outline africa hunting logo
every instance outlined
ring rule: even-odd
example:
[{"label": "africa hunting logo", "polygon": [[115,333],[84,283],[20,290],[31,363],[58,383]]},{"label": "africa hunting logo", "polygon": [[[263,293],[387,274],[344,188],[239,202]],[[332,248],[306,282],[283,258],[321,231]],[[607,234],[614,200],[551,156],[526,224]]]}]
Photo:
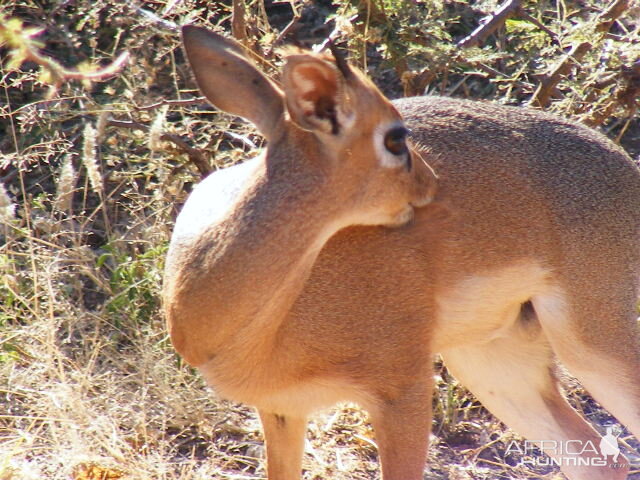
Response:
[{"label": "africa hunting logo", "polygon": [[[523,457],[519,465],[542,466],[554,465],[561,466],[605,466],[610,465],[615,468],[620,452],[618,441],[618,436],[614,435],[612,427],[607,427],[607,434],[601,438],[598,447],[592,441],[572,440],[562,441],[540,440],[535,441],[525,440],[523,444],[513,441],[509,445],[506,451],[507,454],[516,454]],[[546,454],[542,456],[538,455],[539,451]]]}]

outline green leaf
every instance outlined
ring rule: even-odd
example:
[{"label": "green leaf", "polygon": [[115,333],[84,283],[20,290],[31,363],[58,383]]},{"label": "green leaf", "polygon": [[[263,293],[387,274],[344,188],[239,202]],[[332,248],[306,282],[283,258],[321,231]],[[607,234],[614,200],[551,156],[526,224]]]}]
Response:
[{"label": "green leaf", "polygon": [[107,259],[113,256],[111,253],[102,253],[98,258],[96,264],[97,268],[101,268],[105,263]]},{"label": "green leaf", "polygon": [[515,19],[508,19],[505,23],[505,28],[507,33],[537,30],[535,29],[539,28],[534,24],[527,20]]}]

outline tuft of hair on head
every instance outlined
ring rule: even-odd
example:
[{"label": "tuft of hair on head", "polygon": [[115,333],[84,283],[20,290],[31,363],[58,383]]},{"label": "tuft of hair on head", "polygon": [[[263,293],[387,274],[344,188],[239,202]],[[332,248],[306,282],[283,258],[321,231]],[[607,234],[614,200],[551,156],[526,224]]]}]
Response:
[{"label": "tuft of hair on head", "polygon": [[346,81],[352,77],[353,73],[346,59],[346,56],[343,51],[338,48],[333,41],[334,40],[328,39],[327,45],[333,56],[336,65],[338,69],[342,74]]}]

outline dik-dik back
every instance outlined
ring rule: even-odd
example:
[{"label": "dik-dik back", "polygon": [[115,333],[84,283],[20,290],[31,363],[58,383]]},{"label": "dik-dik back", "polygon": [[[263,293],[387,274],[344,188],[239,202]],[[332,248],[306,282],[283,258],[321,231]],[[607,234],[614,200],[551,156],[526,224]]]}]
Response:
[{"label": "dik-dik back", "polygon": [[[475,264],[493,266],[503,263],[512,264],[518,258],[534,260],[543,267],[555,272],[577,263],[599,269],[599,284],[616,264],[639,274],[640,236],[640,180],[638,168],[620,148],[593,130],[545,113],[519,108],[502,107],[486,102],[473,102],[434,97],[418,97],[394,101],[413,132],[412,139],[423,147],[424,156],[438,176],[438,194],[431,206],[447,210],[447,215],[439,241],[451,251],[441,259],[455,270],[473,269]],[[632,291],[633,283],[623,288]]]},{"label": "dik-dik back", "polygon": [[[192,26],[184,29],[185,46],[199,83],[212,103],[252,120],[271,141],[265,155],[213,175],[196,188],[179,217],[168,256],[164,297],[173,343],[221,395],[258,406],[266,437],[269,478],[291,480],[300,477],[307,414],[341,400],[356,401],[368,410],[375,429],[384,479],[421,480],[431,424],[432,356],[441,353],[449,369],[494,414],[525,437],[556,449],[544,449],[572,480],[624,479],[629,468],[626,458],[589,447],[600,445],[600,434],[568,405],[556,380],[555,365],[559,359],[604,407],[640,439],[640,344],[636,318],[640,276],[640,172],[624,152],[596,132],[544,113],[483,103],[422,96],[388,103],[371,84],[360,80],[347,66],[317,57],[295,57],[284,71],[283,91],[242,59],[238,44]],[[413,133],[405,144],[406,127]],[[229,88],[240,90],[229,98]]]}]

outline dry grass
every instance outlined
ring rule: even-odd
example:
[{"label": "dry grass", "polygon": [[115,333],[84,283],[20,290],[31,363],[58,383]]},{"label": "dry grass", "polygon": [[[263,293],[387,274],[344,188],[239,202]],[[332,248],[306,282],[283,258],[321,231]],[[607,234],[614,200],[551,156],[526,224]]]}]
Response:
[{"label": "dry grass", "polygon": [[[66,68],[53,73],[37,67],[37,60],[2,62],[0,92],[0,379],[0,479],[153,479],[264,478],[265,472],[260,426],[252,409],[217,399],[197,374],[179,360],[168,341],[158,305],[164,254],[177,211],[204,170],[236,164],[259,138],[247,126],[211,112],[193,90],[175,32],[129,3],[81,0],[69,3],[20,0],[0,7],[3,25],[12,17],[45,30],[41,37],[20,37],[21,28],[13,24],[16,45],[0,47],[0,59],[24,44],[54,58]],[[472,49],[454,61],[448,55],[456,39],[472,31],[481,15],[462,3],[425,2],[417,7],[387,1],[383,12],[368,12],[367,20],[348,22],[356,7],[320,2],[312,8],[297,0],[293,5],[310,43],[325,37],[335,26],[324,24],[327,14],[336,13],[338,30],[350,28],[354,60],[369,66],[372,74],[391,94],[400,92],[400,79],[415,79],[430,68],[429,92],[495,99],[510,103],[525,103],[536,88],[536,75],[561,59],[561,51],[528,25],[513,23],[495,35],[485,50]],[[505,454],[515,435],[488,414],[438,363],[433,438],[426,479],[556,478],[556,469],[517,467],[519,459]],[[594,112],[584,107],[598,80],[605,79],[593,107],[607,114],[600,124],[611,137],[620,140],[635,156],[640,152],[639,127],[634,104],[617,101],[631,80],[620,70],[638,57],[636,12],[628,10],[613,31],[616,37],[601,40],[584,60],[584,66],[561,82],[551,109],[589,120]],[[374,436],[363,412],[349,405],[315,416],[309,428],[304,478],[368,479],[379,476]],[[168,22],[217,24],[229,31],[228,5],[176,1],[140,2],[141,8]],[[597,13],[595,0],[581,13],[577,2],[525,4],[530,12],[569,42],[577,25],[584,30]],[[291,18],[289,5],[271,5],[267,12],[271,28],[257,1],[248,10],[249,33],[272,67],[279,59],[270,46]],[[598,426],[615,422],[573,383],[568,383],[569,398]],[[132,53],[127,67],[100,78],[111,62],[124,50]],[[397,45],[411,45],[404,64],[397,58]],[[63,72],[94,71],[93,82]],[[497,2],[483,1],[473,8],[491,11]],[[638,443],[628,437],[628,451],[637,453]],[[420,30],[424,42],[406,43]],[[412,8],[423,8],[417,23]],[[383,47],[378,51],[366,38]]]}]

